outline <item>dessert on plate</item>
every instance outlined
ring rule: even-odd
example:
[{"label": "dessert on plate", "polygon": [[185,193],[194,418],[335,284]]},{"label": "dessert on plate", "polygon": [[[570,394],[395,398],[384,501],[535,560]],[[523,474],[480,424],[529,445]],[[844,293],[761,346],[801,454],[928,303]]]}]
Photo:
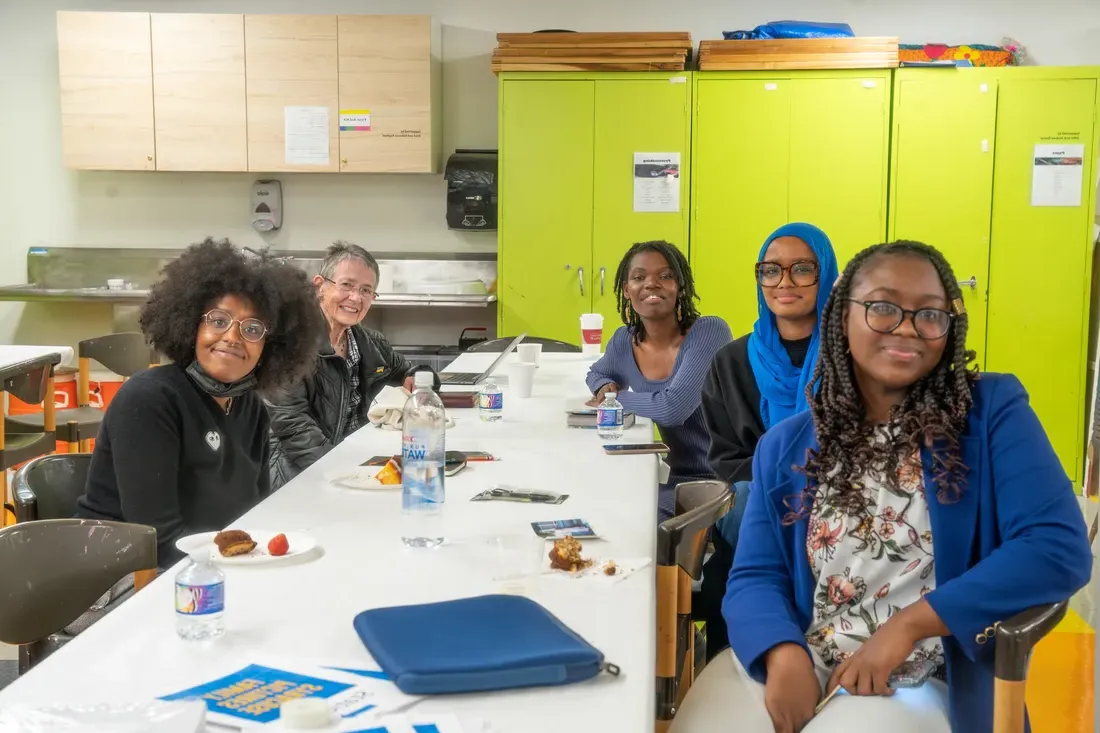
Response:
[{"label": "dessert on plate", "polygon": [[220,554],[225,557],[232,557],[247,554],[253,551],[257,545],[248,533],[242,530],[236,530],[230,529],[217,533],[214,538],[214,542]]},{"label": "dessert on plate", "polygon": [[581,542],[570,536],[555,540],[549,555],[552,568],[572,572],[577,572],[592,566],[593,560],[582,557],[581,548]]}]

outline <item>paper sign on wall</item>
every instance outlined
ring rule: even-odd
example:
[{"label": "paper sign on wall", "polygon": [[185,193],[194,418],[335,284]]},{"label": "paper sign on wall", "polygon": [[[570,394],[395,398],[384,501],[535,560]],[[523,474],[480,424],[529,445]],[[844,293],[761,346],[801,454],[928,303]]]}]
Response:
[{"label": "paper sign on wall", "polygon": [[371,131],[371,117],[370,110],[361,109],[359,110],[340,110],[340,118],[339,127],[340,131]]},{"label": "paper sign on wall", "polygon": [[638,212],[680,212],[680,153],[634,153],[633,168],[633,211]]},{"label": "paper sign on wall", "polygon": [[1057,145],[1043,144],[1034,145],[1031,206],[1078,207],[1082,202],[1082,189],[1084,166],[1084,145],[1080,144]]},{"label": "paper sign on wall", "polygon": [[329,165],[329,115],[327,106],[286,106],[284,112],[285,164],[290,165],[316,165],[325,166]]}]

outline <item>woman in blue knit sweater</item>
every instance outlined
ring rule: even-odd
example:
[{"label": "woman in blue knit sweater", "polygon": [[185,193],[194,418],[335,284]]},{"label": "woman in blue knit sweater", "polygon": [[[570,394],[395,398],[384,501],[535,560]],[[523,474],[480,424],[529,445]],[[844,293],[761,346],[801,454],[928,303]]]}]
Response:
[{"label": "woman in blue knit sweater", "polygon": [[590,405],[600,404],[607,392],[616,392],[624,410],[655,421],[669,450],[670,476],[659,488],[659,521],[674,514],[674,490],[677,483],[714,477],[707,460],[710,439],[701,411],[702,387],[715,353],[732,339],[730,329],[721,318],[700,316],[696,306],[697,297],[689,263],[681,251],[666,241],[636,243],[621,260],[614,284],[620,315],[624,324],[610,339],[605,354],[591,368],[586,383],[594,395]]}]

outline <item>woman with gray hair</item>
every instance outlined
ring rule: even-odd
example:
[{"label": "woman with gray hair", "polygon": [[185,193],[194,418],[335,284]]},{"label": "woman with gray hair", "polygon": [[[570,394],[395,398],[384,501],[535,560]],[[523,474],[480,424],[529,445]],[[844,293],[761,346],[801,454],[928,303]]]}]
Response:
[{"label": "woman with gray hair", "polygon": [[387,385],[411,387],[413,373],[427,367],[415,367],[392,347],[383,334],[361,325],[374,302],[380,273],[376,260],[364,248],[339,240],[329,248],[318,275],[312,278],[328,329],[328,338],[321,347],[313,374],[290,388],[274,394],[268,400],[271,418],[271,488],[278,488],[316,461],[334,446],[367,422],[367,413],[376,395]]}]

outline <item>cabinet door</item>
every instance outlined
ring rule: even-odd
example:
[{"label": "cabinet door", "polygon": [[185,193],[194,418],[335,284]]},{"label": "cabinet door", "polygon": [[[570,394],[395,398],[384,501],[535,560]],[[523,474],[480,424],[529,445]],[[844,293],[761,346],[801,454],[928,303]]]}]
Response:
[{"label": "cabinet door", "polygon": [[594,81],[501,81],[500,166],[499,204],[502,217],[499,226],[500,277],[500,336],[523,334],[580,343],[579,316],[591,307]]},{"label": "cabinet door", "polygon": [[61,11],[57,15],[60,102],[64,164],[69,168],[97,170],[155,170],[153,87],[151,64],[150,17],[147,13],[80,12]]},{"label": "cabinet door", "polygon": [[338,20],[339,42],[339,108],[360,116],[356,125],[340,126],[340,170],[347,172],[431,172],[436,164],[432,157],[432,103],[431,76],[432,26],[430,16],[374,15],[341,15]]},{"label": "cabinet door", "polygon": [[[614,290],[615,276],[622,256],[636,241],[665,240],[676,245],[688,256],[688,242],[690,119],[690,84],[665,80],[603,80],[595,82],[595,152],[593,212],[592,311],[603,313],[605,320],[605,342],[621,322]],[[652,176],[638,181],[639,195],[656,188],[655,196],[660,202],[656,208],[672,208],[670,201],[678,196],[679,204],[676,211],[635,211],[635,176]],[[639,153],[655,154],[654,159],[662,159],[671,153],[679,156],[680,172],[675,176],[643,162],[635,171],[635,156]],[[644,202],[642,208],[652,207]]]},{"label": "cabinet door", "polygon": [[151,19],[157,169],[175,171],[248,171],[247,156],[244,20],[242,15],[212,14],[154,13]]},{"label": "cabinet door", "polygon": [[245,23],[248,135],[248,162],[250,171],[306,171],[321,172],[338,170],[338,128],[337,15],[245,15]]},{"label": "cabinet door", "polygon": [[[1067,473],[1075,481],[1080,474],[1084,421],[1092,226],[1094,213],[1090,208],[1095,142],[1096,80],[1020,80],[1002,79],[998,93],[997,130],[989,284],[988,369],[1014,373],[1020,378]],[[1084,146],[1083,165],[1068,175],[1082,177],[1079,206],[1036,206],[1031,203],[1036,145]]]},{"label": "cabinet door", "polygon": [[993,147],[997,123],[996,82],[987,76],[969,72],[944,75],[935,70],[917,79],[904,79],[897,84],[895,101],[892,187],[889,239],[918,240],[943,251],[960,281],[968,316],[967,345],[978,353],[978,366],[984,366],[989,272],[989,244],[994,157]]},{"label": "cabinet door", "polygon": [[790,104],[792,83],[788,80],[707,80],[698,81],[692,184],[693,215],[691,257],[703,313],[724,318],[736,336],[750,331],[758,313],[754,266],[762,243],[775,228],[788,222]]},{"label": "cabinet door", "polygon": [[806,221],[823,229],[830,237],[841,269],[857,251],[884,240],[886,233],[886,212],[889,102],[890,94],[888,78],[850,76],[841,78],[808,78],[792,81],[790,144],[790,221]]}]

